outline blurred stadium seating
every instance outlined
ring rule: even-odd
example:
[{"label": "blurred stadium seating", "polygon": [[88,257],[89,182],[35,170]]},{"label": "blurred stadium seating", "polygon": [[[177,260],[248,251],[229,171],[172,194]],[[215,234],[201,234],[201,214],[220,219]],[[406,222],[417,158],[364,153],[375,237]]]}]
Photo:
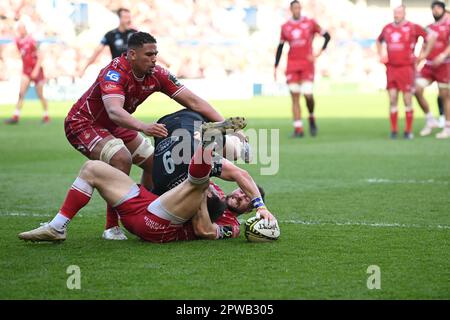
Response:
[{"label": "blurred stadium seating", "polygon": [[[123,6],[131,10],[134,28],[152,33],[157,38],[161,55],[171,64],[170,70],[182,79],[228,80],[251,84],[256,94],[281,94],[285,89],[282,76],[277,87],[273,82],[273,66],[275,49],[279,38],[280,26],[289,16],[289,1],[257,0],[154,0],[140,1],[118,0],[82,1],[54,0],[2,0],[0,7],[0,92],[11,92],[17,86],[21,67],[20,57],[13,46],[3,46],[13,40],[15,19],[26,19],[32,33],[39,41],[45,57],[44,67],[48,82],[47,92],[55,99],[69,98],[77,92],[76,85],[84,86],[94,78],[100,68],[111,60],[107,48],[96,63],[90,66],[83,80],[75,79],[77,68],[85,63],[105,32],[117,26],[118,20],[114,11]],[[304,14],[315,18],[332,36],[332,41],[326,53],[319,58],[316,65],[316,76],[321,90],[375,90],[384,87],[384,67],[378,62],[374,42],[383,25],[392,20],[389,1],[339,0],[302,0]],[[405,1],[411,3],[407,13],[408,19],[424,25],[428,24],[432,18],[428,8],[428,1]],[[320,47],[323,40],[317,36],[315,46]],[[60,97],[61,88],[67,88]],[[75,86],[71,89],[66,87],[71,84]]]}]

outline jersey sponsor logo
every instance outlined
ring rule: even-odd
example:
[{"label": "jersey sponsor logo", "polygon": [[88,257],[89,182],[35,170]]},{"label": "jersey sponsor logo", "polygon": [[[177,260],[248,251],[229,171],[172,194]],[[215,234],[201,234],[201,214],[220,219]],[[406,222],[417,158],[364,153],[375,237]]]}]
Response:
[{"label": "jersey sponsor logo", "polygon": [[107,83],[104,87],[104,89],[108,90],[112,90],[117,88],[118,86],[114,84],[110,83]]},{"label": "jersey sponsor logo", "polygon": [[395,32],[391,34],[390,37],[392,42],[399,42],[400,39],[402,35],[400,34],[402,33]]},{"label": "jersey sponsor logo", "polygon": [[104,77],[105,80],[109,81],[118,82],[120,79],[120,73],[116,71],[112,70],[108,70],[105,76]]},{"label": "jersey sponsor logo", "polygon": [[171,148],[175,143],[179,141],[179,137],[177,136],[172,136],[165,139],[158,144],[155,149],[154,154],[155,157],[160,155]]},{"label": "jersey sponsor logo", "polygon": [[179,81],[174,75],[169,72],[168,77],[168,78],[175,86],[180,87],[182,85]]},{"label": "jersey sponsor logo", "polygon": [[119,39],[121,38],[117,39],[116,39],[114,43],[114,44],[117,48],[121,48],[124,46],[124,42],[123,39]]},{"label": "jersey sponsor logo", "polygon": [[291,33],[292,37],[295,39],[297,39],[301,37],[302,31],[298,29],[294,29]]}]

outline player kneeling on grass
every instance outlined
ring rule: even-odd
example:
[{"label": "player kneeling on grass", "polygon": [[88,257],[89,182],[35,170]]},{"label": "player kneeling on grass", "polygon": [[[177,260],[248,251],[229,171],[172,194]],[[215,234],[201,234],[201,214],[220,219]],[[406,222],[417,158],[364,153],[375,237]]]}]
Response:
[{"label": "player kneeling on grass", "polygon": [[[87,205],[92,195],[94,188],[98,190],[103,199],[117,211],[125,228],[132,233],[144,240],[158,243],[196,239],[198,235],[208,239],[219,239],[229,236],[229,231],[211,222],[209,216],[204,208],[206,192],[210,184],[209,177],[212,166],[212,150],[215,144],[207,141],[195,151],[189,166],[189,175],[187,180],[159,197],[136,184],[129,176],[119,170],[100,161],[88,161],[82,168],[79,175],[70,189],[60,211],[51,222],[31,231],[20,233],[19,238],[23,240],[40,241],[65,241],[67,225],[80,209]],[[245,121],[241,118],[232,118],[226,121],[215,123],[207,123],[201,130],[214,129],[224,133],[226,129],[239,130],[245,126]],[[275,217],[262,205],[257,212],[262,218],[266,219],[268,224],[276,222]]]}]

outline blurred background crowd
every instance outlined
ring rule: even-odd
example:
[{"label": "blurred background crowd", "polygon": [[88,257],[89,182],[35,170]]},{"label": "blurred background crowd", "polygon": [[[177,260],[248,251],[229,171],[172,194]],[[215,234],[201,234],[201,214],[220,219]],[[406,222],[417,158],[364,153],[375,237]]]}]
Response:
[{"label": "blurred background crowd", "polygon": [[[157,38],[159,52],[170,64],[170,70],[180,78],[231,79],[250,79],[260,83],[272,81],[275,52],[278,43],[281,24],[290,18],[289,1],[261,0],[154,0],[139,1],[121,0],[80,1],[58,0],[1,0],[0,6],[0,81],[6,81],[16,75],[20,75],[21,63],[19,55],[13,43],[15,21],[19,19],[25,21],[34,37],[39,41],[41,50],[45,57],[44,70],[49,82],[60,82],[75,81],[77,73],[98,45],[104,34],[118,25],[118,18],[115,11],[121,7],[128,8],[131,12],[133,27],[139,30],[149,32]],[[349,0],[303,0],[303,14],[313,18],[332,35],[332,40],[327,50],[316,63],[316,79],[336,80],[340,83],[365,83],[369,86],[384,88],[385,70],[378,60],[374,42],[384,24],[392,21],[391,1]],[[428,1],[412,1],[402,1],[407,7],[407,19],[423,25],[431,24],[432,18]],[[95,74],[112,59],[108,50],[104,50],[96,62],[88,68],[86,74]],[[319,49],[323,42],[323,37],[316,37],[315,47]]]}]

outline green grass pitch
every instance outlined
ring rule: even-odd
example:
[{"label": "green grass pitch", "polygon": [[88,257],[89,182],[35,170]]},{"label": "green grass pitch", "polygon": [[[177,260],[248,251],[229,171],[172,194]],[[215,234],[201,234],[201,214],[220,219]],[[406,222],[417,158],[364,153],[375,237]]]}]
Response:
[{"label": "green grass pitch", "polygon": [[[224,241],[197,241],[159,245],[143,242],[129,234],[129,241],[113,242],[101,240],[106,207],[96,192],[91,203],[70,223],[67,241],[62,244],[25,243],[18,240],[17,233],[34,228],[53,217],[85,159],[67,143],[63,129],[63,119],[71,103],[50,103],[51,124],[42,126],[40,122],[41,109],[38,103],[29,102],[25,104],[22,122],[16,126],[0,125],[0,299],[450,299],[450,142],[417,137],[423,122],[420,112],[416,106],[415,139],[410,141],[388,139],[387,96],[381,94],[317,96],[318,138],[291,139],[290,98],[256,98],[246,101],[212,101],[225,116],[239,115],[248,117],[250,128],[280,128],[280,169],[276,176],[261,176],[257,165],[245,166],[266,190],[268,206],[280,220],[281,236],[277,242],[261,244],[247,243],[242,233],[241,238]],[[136,117],[150,121],[177,109],[176,104],[165,97],[155,95],[139,108]],[[66,271],[70,265],[78,265],[81,271],[81,290],[69,290],[65,284],[69,276]],[[381,274],[381,289],[369,290],[367,268],[372,265],[379,266]],[[10,106],[0,106],[0,118],[9,117],[14,108]],[[233,189],[233,184],[219,182],[227,192]],[[132,176],[137,180],[140,173],[138,169],[133,169]]]}]

